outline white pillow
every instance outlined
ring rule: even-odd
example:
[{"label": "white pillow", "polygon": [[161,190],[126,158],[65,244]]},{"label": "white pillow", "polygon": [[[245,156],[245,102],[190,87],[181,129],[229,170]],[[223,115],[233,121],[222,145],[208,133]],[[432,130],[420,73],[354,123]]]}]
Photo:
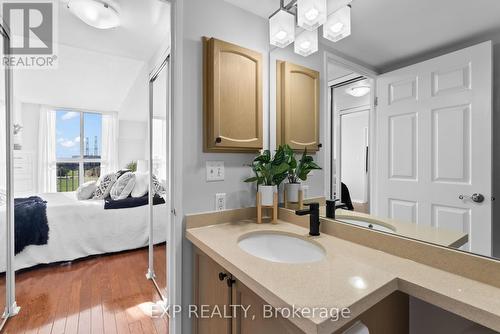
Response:
[{"label": "white pillow", "polygon": [[77,198],[79,200],[89,200],[93,195],[97,187],[97,182],[95,181],[89,181],[79,186],[76,192]]},{"label": "white pillow", "polygon": [[149,189],[149,173],[147,172],[135,172],[135,185],[131,193],[131,196],[135,198],[142,197],[148,193]]},{"label": "white pillow", "polygon": [[111,189],[110,193],[110,197],[114,200],[121,200],[127,198],[131,193],[135,185],[136,179],[135,175],[131,172],[127,172],[120,176],[119,178],[114,184]]}]

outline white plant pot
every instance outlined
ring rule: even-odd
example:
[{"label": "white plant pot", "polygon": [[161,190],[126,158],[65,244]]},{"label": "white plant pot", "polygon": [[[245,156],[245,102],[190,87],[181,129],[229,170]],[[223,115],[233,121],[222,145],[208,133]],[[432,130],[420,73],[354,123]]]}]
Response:
[{"label": "white plant pot", "polygon": [[266,206],[271,206],[273,205],[274,193],[277,193],[277,186],[274,186],[260,185],[258,190],[261,195],[261,205]]},{"label": "white plant pot", "polygon": [[286,183],[285,185],[286,189],[287,201],[290,202],[299,202],[299,191],[301,188],[301,184],[299,183]]}]

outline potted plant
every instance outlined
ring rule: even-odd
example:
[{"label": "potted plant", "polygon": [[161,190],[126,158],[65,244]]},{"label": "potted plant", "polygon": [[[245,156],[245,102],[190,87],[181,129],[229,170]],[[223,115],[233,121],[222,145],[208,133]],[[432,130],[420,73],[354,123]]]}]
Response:
[{"label": "potted plant", "polygon": [[309,173],[313,170],[317,170],[322,169],[314,161],[312,156],[307,155],[307,149],[304,149],[302,156],[298,163],[295,157],[295,154],[291,147],[287,145],[284,146],[285,158],[286,162],[289,167],[287,173],[288,182],[285,186],[287,194],[287,200],[290,202],[299,202],[299,192],[301,185],[299,180],[306,181]]},{"label": "potted plant", "polygon": [[285,154],[283,147],[279,147],[273,158],[269,150],[265,150],[258,156],[254,160],[250,166],[254,172],[255,176],[247,179],[243,181],[248,183],[253,182],[257,182],[257,190],[261,195],[261,204],[264,206],[273,206],[273,201],[274,193],[277,193],[277,188],[283,181],[287,177],[288,167]]}]

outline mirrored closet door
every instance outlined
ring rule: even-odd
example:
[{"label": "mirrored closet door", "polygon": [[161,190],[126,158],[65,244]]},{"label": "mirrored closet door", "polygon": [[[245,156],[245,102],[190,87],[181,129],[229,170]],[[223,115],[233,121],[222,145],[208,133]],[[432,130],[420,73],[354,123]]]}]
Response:
[{"label": "mirrored closet door", "polygon": [[[9,114],[9,105],[11,88],[10,84],[11,80],[10,71],[3,67],[0,70],[1,79],[0,77],[0,248],[0,331],[5,323],[10,312],[8,306],[13,298],[13,286],[7,282],[13,282],[12,271],[9,259],[10,250],[12,243],[11,230],[9,227],[9,214],[7,209],[11,200],[7,195],[9,189],[7,176],[10,169],[11,162],[9,158],[10,152],[10,142],[9,137],[11,129],[11,118]],[[0,48],[3,57],[4,53],[4,44],[9,42],[8,35],[4,29],[0,24],[1,43]]]},{"label": "mirrored closet door", "polygon": [[167,247],[166,243],[167,239],[168,228],[170,221],[170,199],[168,195],[170,167],[169,151],[169,70],[168,57],[157,66],[150,79],[150,118],[149,122],[150,134],[150,167],[151,172],[150,188],[150,204],[150,218],[151,216],[150,224],[149,275],[155,284],[163,299],[167,298]]}]

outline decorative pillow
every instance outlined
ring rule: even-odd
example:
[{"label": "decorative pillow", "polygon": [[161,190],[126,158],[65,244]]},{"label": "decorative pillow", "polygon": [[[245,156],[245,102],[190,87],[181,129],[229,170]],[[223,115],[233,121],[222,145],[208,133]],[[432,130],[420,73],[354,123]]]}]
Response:
[{"label": "decorative pillow", "polygon": [[154,194],[158,194],[161,195],[165,193],[166,191],[166,189],[163,184],[159,181],[157,177],[153,174],[153,187],[152,187]]},{"label": "decorative pillow", "polygon": [[117,180],[116,173],[109,173],[111,174],[107,174],[100,178],[97,182],[96,189],[94,193],[93,199],[104,199],[108,197],[112,187],[116,181]]},{"label": "decorative pillow", "polygon": [[135,185],[131,193],[131,196],[135,198],[142,197],[148,193],[149,187],[149,173],[145,172],[136,172],[134,173],[135,177]]},{"label": "decorative pillow", "polygon": [[79,186],[76,192],[77,198],[79,200],[88,200],[92,198],[97,187],[97,182],[95,181],[89,181]]},{"label": "decorative pillow", "polygon": [[120,176],[117,180],[112,187],[110,193],[110,197],[114,200],[119,200],[127,198],[131,193],[135,185],[136,179],[135,175],[131,172],[127,172]]}]

